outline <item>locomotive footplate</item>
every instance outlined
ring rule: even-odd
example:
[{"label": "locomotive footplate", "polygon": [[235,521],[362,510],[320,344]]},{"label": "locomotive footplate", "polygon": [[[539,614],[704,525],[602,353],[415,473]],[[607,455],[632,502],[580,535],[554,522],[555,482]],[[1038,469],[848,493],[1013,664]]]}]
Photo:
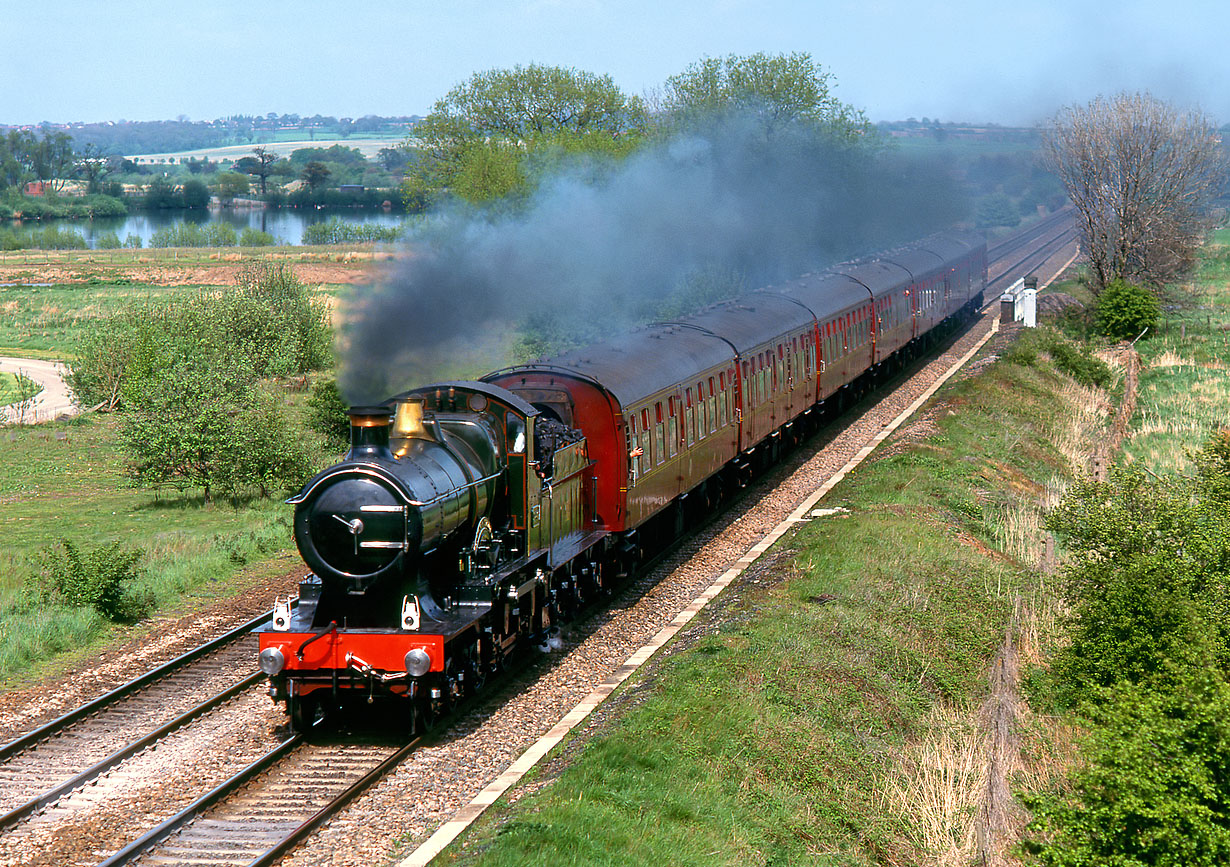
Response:
[{"label": "locomotive footplate", "polygon": [[416,631],[401,630],[345,628],[335,624],[309,630],[300,622],[293,620],[290,631],[277,631],[268,625],[257,630],[262,657],[279,653],[281,667],[277,674],[289,674],[366,668],[378,672],[402,673],[406,671],[406,655],[416,649],[424,651],[430,659],[429,673],[444,671],[446,646],[463,633],[472,629],[490,606],[468,606],[456,616],[448,616],[440,620],[424,618]]}]

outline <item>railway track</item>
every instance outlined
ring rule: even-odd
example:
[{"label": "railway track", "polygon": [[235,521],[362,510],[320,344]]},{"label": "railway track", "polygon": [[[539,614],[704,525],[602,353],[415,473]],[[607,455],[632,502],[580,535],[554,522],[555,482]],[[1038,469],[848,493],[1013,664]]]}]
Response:
[{"label": "railway track", "polygon": [[123,864],[152,865],[181,864],[244,865],[270,865],[364,790],[400,764],[419,745],[417,740],[402,744],[310,744],[300,735],[294,735],[169,819],[103,861],[98,867],[116,867]]},{"label": "railway track", "polygon": [[1005,239],[995,246],[988,247],[988,273],[987,300],[992,301],[1015,281],[1034,272],[1059,252],[1069,247],[1075,251],[1077,237],[1074,221],[1075,209],[1069,206],[1043,219],[1017,234]]},{"label": "railway track", "polygon": [[[0,851],[0,863],[93,864],[267,864],[288,854],[296,844],[365,789],[407,759],[421,745],[417,743],[309,743],[296,736],[270,747],[237,771],[232,768],[195,791],[205,794],[180,796],[178,803],[131,818],[132,827],[74,851],[73,857],[48,851],[48,860],[6,861]],[[576,631],[567,642],[567,652],[516,682],[490,691],[479,703],[450,722],[449,752],[486,744],[460,759],[459,770],[451,771],[447,763],[419,784],[418,794],[397,793],[392,804],[399,825],[430,827],[434,819],[422,804],[436,803],[440,791],[456,789],[458,807],[486,782],[473,767],[489,763],[498,775],[503,755],[515,756],[523,738],[534,733],[525,724],[526,703],[545,716],[548,728],[577,681],[593,682],[594,674],[613,657],[623,659],[622,640],[606,635],[609,626],[637,607],[669,608],[671,594],[690,601],[696,587],[670,588],[662,573],[690,572],[692,559],[706,559],[704,582],[719,558],[700,552],[706,539],[689,544],[622,594],[617,608]],[[114,693],[0,749],[0,809],[45,814],[21,825],[55,824],[57,815],[68,816],[73,810],[56,803],[53,791],[76,792],[177,730],[184,739],[192,737],[186,714],[172,714],[156,730],[87,753],[81,744],[64,752],[76,758],[58,763],[73,768],[53,772],[54,762],[36,763],[6,779],[4,772],[39,755],[52,756],[55,742],[92,741],[81,734],[88,720],[106,720],[92,731],[133,730],[118,707],[136,695],[175,695],[200,679],[201,669],[190,667],[209,652],[199,648],[186,663],[177,660]],[[994,248],[993,272],[1000,281],[1015,268],[1034,269],[1069,241],[1061,218],[1036,224],[1021,238]],[[254,651],[247,647],[230,686],[257,692],[259,678],[250,672]],[[56,784],[9,797],[10,779],[56,778]],[[736,515],[703,532],[708,540],[744,519]],[[282,863],[320,863],[299,849]],[[66,820],[60,837],[78,833],[71,818]],[[507,723],[505,705],[511,706],[512,727]],[[255,620],[227,636],[250,630]],[[585,669],[583,675],[568,674],[574,666]],[[212,708],[203,708],[192,719],[209,714]],[[214,710],[229,700],[224,698],[211,705]],[[562,671],[563,685],[551,680]],[[221,688],[207,698],[219,698]]]},{"label": "railway track", "polygon": [[262,675],[252,670],[252,642],[244,640],[252,628],[269,617],[265,614],[245,624],[0,747],[0,832],[98,779],[131,758],[236,695],[256,687]]}]

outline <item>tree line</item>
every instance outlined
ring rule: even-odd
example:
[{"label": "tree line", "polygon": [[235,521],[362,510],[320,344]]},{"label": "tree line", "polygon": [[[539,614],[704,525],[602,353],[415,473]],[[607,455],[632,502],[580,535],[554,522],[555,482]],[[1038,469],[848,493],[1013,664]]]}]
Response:
[{"label": "tree line", "polygon": [[659,92],[648,98],[625,93],[609,76],[574,69],[536,64],[478,72],[437,100],[431,111],[411,129],[401,149],[409,156],[402,193],[409,201],[435,203],[450,197],[478,205],[523,200],[543,178],[565,166],[585,161],[597,167],[629,156],[643,146],[719,116],[742,111],[755,115],[768,136],[792,123],[811,122],[852,143],[872,144],[877,138],[862,112],[835,98],[833,76],[805,52],[778,55],[758,54],[701,59],[666,81]]}]

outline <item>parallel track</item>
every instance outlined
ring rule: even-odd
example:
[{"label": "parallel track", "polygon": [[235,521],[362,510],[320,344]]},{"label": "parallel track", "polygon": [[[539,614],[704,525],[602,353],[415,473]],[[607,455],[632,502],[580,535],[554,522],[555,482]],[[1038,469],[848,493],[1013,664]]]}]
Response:
[{"label": "parallel track", "polygon": [[369,786],[400,764],[418,746],[418,739],[401,745],[355,744],[313,744],[296,734],[170,819],[104,861],[99,867],[116,867],[123,864],[153,864],[270,865]]},{"label": "parallel track", "polygon": [[242,639],[270,614],[264,614],[15,740],[0,748],[0,831],[10,827],[91,782],[213,708],[257,684],[264,675],[251,671],[252,649]]},{"label": "parallel track", "polygon": [[1016,280],[1029,274],[1066,246],[1075,246],[1077,236],[1073,219],[1074,209],[1069,207],[1056,212],[1021,232],[988,249],[988,270],[987,301],[994,300]]}]

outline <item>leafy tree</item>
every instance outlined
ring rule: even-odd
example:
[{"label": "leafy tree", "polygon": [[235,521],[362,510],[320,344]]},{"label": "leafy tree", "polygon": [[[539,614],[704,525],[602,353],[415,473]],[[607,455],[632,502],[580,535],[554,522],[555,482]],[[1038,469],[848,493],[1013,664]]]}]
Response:
[{"label": "leafy tree", "polygon": [[207,185],[201,180],[193,178],[184,182],[182,189],[182,199],[185,208],[196,209],[206,208],[209,204],[211,195]]},{"label": "leafy tree", "polygon": [[82,407],[96,407],[109,411],[114,410],[121,404],[125,384],[131,374],[131,367],[140,335],[139,321],[146,311],[130,310],[102,321],[87,331],[78,347],[76,359],[69,367],[66,379],[73,391],[76,400]]},{"label": "leafy tree", "polygon": [[149,210],[161,210],[183,207],[183,196],[177,191],[175,187],[165,175],[160,175],[154,177],[146,187],[144,199],[144,207]]},{"label": "leafy tree", "polygon": [[872,129],[861,112],[837,99],[831,91],[833,77],[805,52],[771,55],[761,52],[744,56],[730,55],[724,58],[707,57],[691,65],[681,73],[667,79],[663,107],[673,126],[688,126],[706,122],[715,117],[739,114],[756,116],[767,135],[800,120],[818,124],[844,137],[865,137]]},{"label": "leafy tree", "polygon": [[1108,284],[1098,296],[1094,311],[1095,324],[1100,332],[1111,339],[1120,340],[1135,338],[1147,329],[1155,329],[1162,313],[1156,295],[1147,289],[1119,279]]},{"label": "leafy tree", "polygon": [[218,492],[233,498],[248,489],[255,488],[259,496],[267,498],[278,492],[292,489],[313,472],[312,463],[298,433],[274,400],[267,395],[259,395],[253,404],[234,418],[230,435],[221,448],[222,459],[215,477]]},{"label": "leafy tree", "polygon": [[1051,169],[1060,177],[1077,211],[1082,250],[1089,259],[1096,294],[1119,279],[1159,285],[1192,268],[1195,251],[1205,234],[1210,203],[1226,183],[1226,156],[1212,122],[1195,111],[1185,113],[1145,93],[1095,99],[1086,106],[1067,106],[1052,119],[1044,133],[1044,154]]},{"label": "leafy tree", "polygon": [[315,192],[327,183],[332,173],[324,162],[314,160],[307,163],[302,170],[300,176],[309,189]]},{"label": "leafy tree", "polygon": [[99,153],[97,148],[92,144],[87,146],[77,158],[76,163],[76,173],[87,182],[87,194],[95,194],[103,192],[102,180],[108,171],[107,160]]},{"label": "leafy tree", "polygon": [[999,192],[983,198],[977,205],[977,227],[982,228],[987,228],[999,226],[1006,226],[1011,227],[1019,225],[1021,218],[1020,214],[1006,194]]},{"label": "leafy tree", "polygon": [[345,449],[349,440],[350,426],[347,413],[348,406],[342,395],[335,379],[327,379],[316,383],[308,400],[309,414],[309,426],[324,437],[331,448],[341,451]]},{"label": "leafy tree", "polygon": [[75,159],[72,147],[72,137],[67,133],[60,131],[44,131],[43,138],[31,147],[29,161],[35,179],[48,184],[57,190],[62,188],[64,182],[73,175],[75,168]]},{"label": "leafy tree", "polygon": [[248,194],[250,190],[250,181],[246,175],[238,172],[220,172],[215,176],[214,187],[219,198],[225,203],[238,196],[243,196]]},{"label": "leafy tree", "polygon": [[235,169],[257,177],[260,182],[260,194],[264,197],[267,193],[267,178],[274,173],[274,168],[279,160],[277,155],[264,146],[258,146],[253,149],[254,156],[242,158],[236,162]]},{"label": "leafy tree", "polygon": [[429,115],[412,128],[405,149],[420,156],[409,173],[403,191],[408,197],[427,191],[451,190],[470,201],[489,201],[507,190],[514,175],[510,165],[516,158],[542,146],[559,146],[567,141],[573,149],[589,150],[589,144],[627,136],[640,137],[647,131],[647,113],[641,99],[623,94],[610,77],[568,68],[533,64],[478,73],[437,101]]},{"label": "leafy tree", "polygon": [[1024,800],[1034,814],[1025,834],[1024,850],[1038,863],[1050,867],[1118,867],[1222,865],[1230,861],[1230,721],[1230,686],[1214,671],[1196,667],[1184,669],[1171,686],[1160,690],[1125,684],[1108,693],[1092,714],[1092,726],[1082,750],[1088,761],[1064,789]]}]

